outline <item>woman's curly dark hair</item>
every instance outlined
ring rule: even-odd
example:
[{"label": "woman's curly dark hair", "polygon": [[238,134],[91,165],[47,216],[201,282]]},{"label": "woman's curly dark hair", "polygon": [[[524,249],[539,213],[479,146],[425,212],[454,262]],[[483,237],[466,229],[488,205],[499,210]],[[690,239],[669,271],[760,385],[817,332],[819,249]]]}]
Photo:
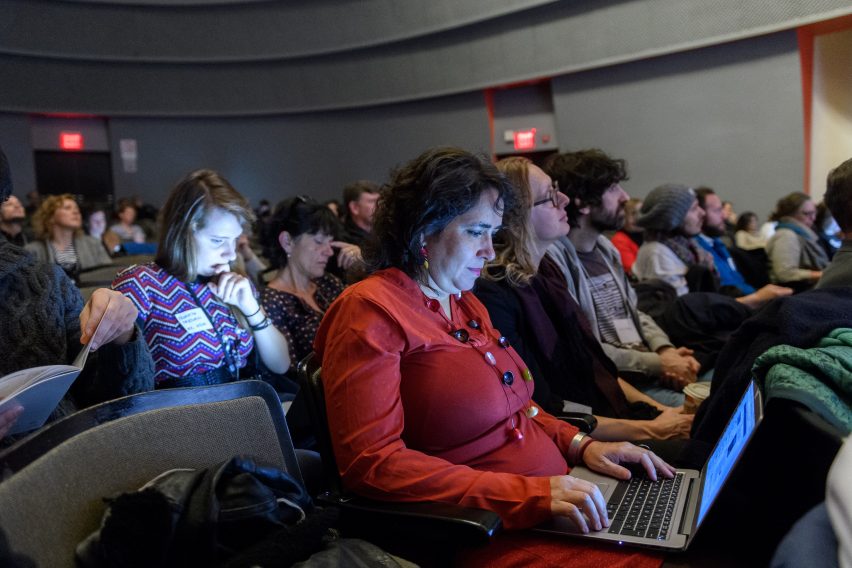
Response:
[{"label": "woman's curly dark hair", "polygon": [[544,169],[549,176],[558,184],[560,191],[570,198],[570,202],[566,208],[571,226],[576,226],[579,220],[581,207],[601,205],[603,193],[613,185],[628,179],[626,161],[622,159],[613,159],[599,149],[588,149],[555,155],[549,159]]},{"label": "woman's curly dark hair", "polygon": [[364,248],[364,258],[371,271],[392,267],[398,268],[413,278],[420,274],[424,260],[421,250],[421,238],[439,233],[454,219],[476,206],[484,192],[492,189],[497,191],[496,207],[501,211],[514,207],[512,190],[508,181],[487,158],[454,147],[437,147],[427,151],[393,172],[389,183],[382,188],[374,220],[372,233]]}]

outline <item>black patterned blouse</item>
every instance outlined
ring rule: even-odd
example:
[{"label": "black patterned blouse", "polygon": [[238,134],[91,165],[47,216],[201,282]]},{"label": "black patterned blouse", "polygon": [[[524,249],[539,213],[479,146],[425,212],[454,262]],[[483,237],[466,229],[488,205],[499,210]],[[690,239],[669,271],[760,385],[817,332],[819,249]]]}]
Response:
[{"label": "black patterned blouse", "polygon": [[314,300],[323,312],[317,312],[301,299],[295,295],[268,287],[264,289],[261,295],[261,305],[273,323],[278,329],[292,340],[290,344],[292,367],[295,368],[296,363],[312,352],[313,341],[322,317],[329,306],[340,294],[344,288],[343,282],[335,276],[327,273],[314,282],[317,286]]}]

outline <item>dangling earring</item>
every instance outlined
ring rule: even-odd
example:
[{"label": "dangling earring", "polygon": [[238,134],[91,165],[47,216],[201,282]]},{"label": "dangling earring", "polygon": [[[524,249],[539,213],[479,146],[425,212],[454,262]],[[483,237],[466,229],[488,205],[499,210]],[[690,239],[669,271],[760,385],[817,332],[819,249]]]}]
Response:
[{"label": "dangling earring", "polygon": [[422,265],[424,269],[428,270],[429,266],[428,257],[428,251],[425,245],[425,244],[421,246],[420,253],[423,259],[423,263]]}]

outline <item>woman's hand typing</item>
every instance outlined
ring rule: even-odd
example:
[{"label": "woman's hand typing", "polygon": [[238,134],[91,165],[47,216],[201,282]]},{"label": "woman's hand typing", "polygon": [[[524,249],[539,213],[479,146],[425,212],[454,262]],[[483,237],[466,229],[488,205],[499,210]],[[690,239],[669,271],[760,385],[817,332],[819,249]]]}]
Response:
[{"label": "woman's hand typing", "polygon": [[582,456],[584,464],[591,470],[622,480],[629,480],[632,476],[631,472],[619,464],[635,463],[642,466],[650,479],[654,481],[658,479],[658,473],[667,478],[673,478],[676,470],[660,458],[650,450],[627,442],[611,443],[596,441],[587,446]]},{"label": "woman's hand typing", "polygon": [[605,501],[598,487],[594,483],[566,475],[550,477],[551,495],[551,511],[554,516],[566,516],[582,533],[587,533],[591,530],[597,531],[609,526]]}]

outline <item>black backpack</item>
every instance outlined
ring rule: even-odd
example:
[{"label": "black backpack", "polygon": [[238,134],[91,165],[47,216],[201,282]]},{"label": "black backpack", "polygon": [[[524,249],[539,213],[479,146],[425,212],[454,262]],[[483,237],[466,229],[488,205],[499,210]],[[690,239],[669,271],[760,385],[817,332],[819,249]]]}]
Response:
[{"label": "black backpack", "polygon": [[252,458],[240,456],[203,470],[178,469],[165,472],[149,482],[138,491],[122,494],[110,500],[100,528],[77,546],[77,563],[85,568],[102,567],[243,566],[241,559],[264,554],[274,556],[276,566],[285,566],[308,558],[315,552],[323,549],[336,515],[336,510],[315,508],[301,483],[282,470],[258,465]]}]

